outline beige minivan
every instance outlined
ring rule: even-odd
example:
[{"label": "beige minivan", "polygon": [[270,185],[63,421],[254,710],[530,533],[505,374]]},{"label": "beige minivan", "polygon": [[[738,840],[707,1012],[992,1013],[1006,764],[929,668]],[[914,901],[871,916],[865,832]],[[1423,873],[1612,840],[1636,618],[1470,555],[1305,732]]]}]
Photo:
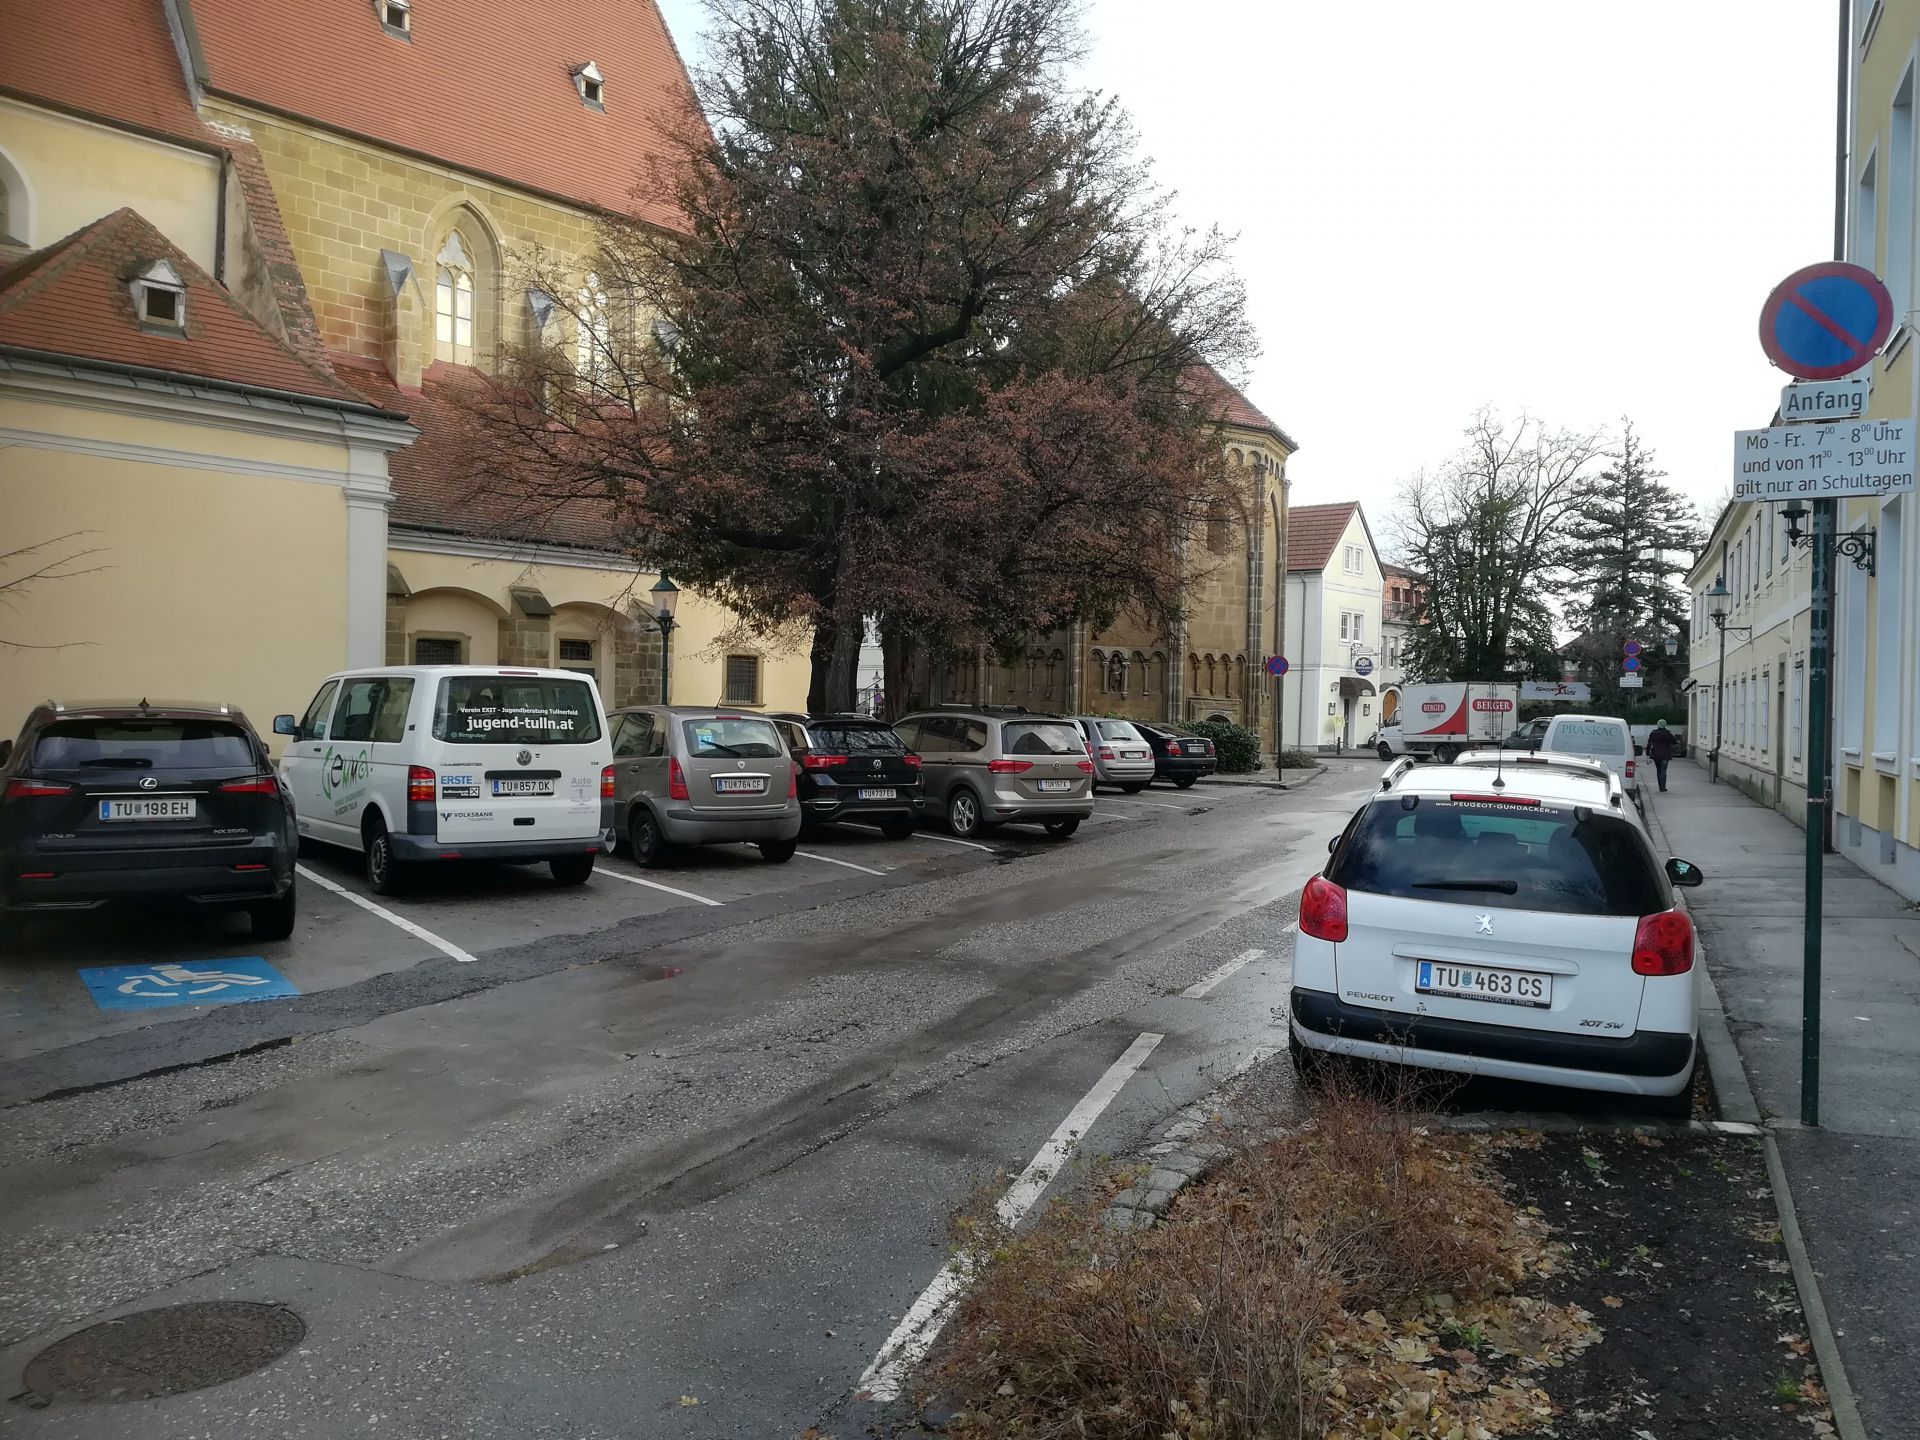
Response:
[{"label": "beige minivan", "polygon": [[775,725],[764,717],[708,708],[647,706],[619,710],[610,714],[616,831],[626,840],[637,863],[650,867],[667,863],[681,847],[726,843],[754,843],[766,861],[782,864],[795,854],[802,817],[793,762]]},{"label": "beige minivan", "polygon": [[983,827],[1005,823],[1038,823],[1056,839],[1071,836],[1092,812],[1094,765],[1079,727],[1070,719],[1014,706],[950,707],[908,715],[894,726],[908,748],[921,756],[926,813],[943,815],[953,836],[971,839]]}]

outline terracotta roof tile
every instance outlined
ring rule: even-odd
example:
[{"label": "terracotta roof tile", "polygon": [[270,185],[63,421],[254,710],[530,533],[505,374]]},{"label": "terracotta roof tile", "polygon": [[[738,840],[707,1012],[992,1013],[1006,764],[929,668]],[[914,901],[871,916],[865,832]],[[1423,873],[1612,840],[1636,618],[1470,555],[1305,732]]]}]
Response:
[{"label": "terracotta roof tile", "polygon": [[42,0],[0,0],[0,89],[204,147],[210,143],[193,106],[161,0],[87,0],[80,4],[49,4]]},{"label": "terracotta roof tile", "polygon": [[[84,361],[93,360],[295,394],[338,404],[363,405],[362,398],[331,375],[304,362],[138,213],[122,208],[0,273],[0,345]],[[187,290],[185,334],[157,333],[139,322],[127,281],[159,258],[171,262]]]},{"label": "terracotta roof tile", "polygon": [[1246,399],[1243,393],[1209,365],[1197,365],[1190,373],[1198,399],[1225,423],[1266,432],[1277,438],[1291,452],[1298,448],[1294,441],[1271,419]]},{"label": "terracotta roof tile", "polygon": [[1322,571],[1329,562],[1354,513],[1360,508],[1357,502],[1289,507],[1287,518],[1287,567],[1289,571]]},{"label": "terracotta roof tile", "polygon": [[333,366],[338,376],[376,407],[404,412],[421,433],[418,441],[389,457],[389,472],[395,495],[391,516],[394,525],[509,542],[531,542],[621,553],[619,517],[611,503],[580,499],[557,501],[527,489],[517,489],[495,468],[476,459],[480,446],[458,393],[461,386],[476,383],[470,370],[437,362],[427,370],[421,388],[402,390],[376,361],[336,355]]},{"label": "terracotta roof tile", "polygon": [[[190,0],[209,90],[541,192],[677,227],[678,209],[648,194],[633,194],[651,163],[668,158],[665,125],[697,118],[689,78],[653,0],[573,0],[549,5],[517,0],[415,0],[410,41],[387,33],[367,0],[310,0],[262,5],[258,0]],[[572,70],[592,60],[604,75],[604,111],[585,106],[574,87]]]}]

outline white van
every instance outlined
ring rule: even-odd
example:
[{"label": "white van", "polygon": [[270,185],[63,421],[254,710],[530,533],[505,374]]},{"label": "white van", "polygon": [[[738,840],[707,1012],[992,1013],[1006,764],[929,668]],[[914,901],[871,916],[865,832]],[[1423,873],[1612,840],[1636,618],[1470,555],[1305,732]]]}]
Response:
[{"label": "white van", "polygon": [[1636,749],[1628,724],[1621,718],[1584,715],[1558,715],[1553,717],[1539,746],[1541,751],[1571,754],[1601,761],[1614,771],[1627,795],[1639,806],[1640,796],[1634,760]]},{"label": "white van", "polygon": [[300,836],[364,852],[367,881],[377,893],[394,893],[413,864],[459,860],[546,861],[560,884],[577,885],[589,879],[597,853],[613,848],[613,768],[605,713],[591,677],[565,670],[446,666],[396,666],[336,673],[323,683],[302,716],[277,715],[273,731],[290,739],[280,764],[294,802]]}]

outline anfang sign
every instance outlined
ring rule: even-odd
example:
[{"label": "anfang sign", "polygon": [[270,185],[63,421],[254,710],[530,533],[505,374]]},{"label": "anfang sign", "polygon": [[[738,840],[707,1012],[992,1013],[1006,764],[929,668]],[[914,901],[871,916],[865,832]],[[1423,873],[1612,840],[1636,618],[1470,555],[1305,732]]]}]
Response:
[{"label": "anfang sign", "polygon": [[1734,498],[1765,502],[1807,499],[1884,496],[1914,490],[1914,422],[1910,420],[1868,420],[1851,422],[1772,427],[1767,429],[1735,432]]},{"label": "anfang sign", "polygon": [[1856,378],[1822,382],[1805,382],[1787,385],[1781,389],[1780,418],[1787,424],[1817,421],[1855,420],[1864,416],[1871,397],[1871,379]]}]

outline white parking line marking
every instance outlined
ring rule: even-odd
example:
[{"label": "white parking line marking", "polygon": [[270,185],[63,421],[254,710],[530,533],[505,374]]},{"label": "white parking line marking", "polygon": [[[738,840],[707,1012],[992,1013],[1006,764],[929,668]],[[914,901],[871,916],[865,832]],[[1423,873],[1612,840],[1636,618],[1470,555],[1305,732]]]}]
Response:
[{"label": "white parking line marking", "polygon": [[[1160,1033],[1142,1032],[1069,1113],[996,1205],[999,1218],[1009,1227],[1016,1225],[1045,1191],[1078,1142],[1162,1040]],[[971,1265],[958,1257],[943,1268],[902,1319],[863,1374],[857,1388],[877,1401],[897,1400],[906,1377],[928,1353],[971,1276]]]},{"label": "white parking line marking", "polygon": [[294,866],[299,875],[323,888],[339,895],[356,905],[429,944],[460,963],[477,963],[477,957],[428,930],[398,915],[302,865]]},{"label": "white parking line marking", "polygon": [[1112,822],[1118,822],[1133,821],[1139,818],[1131,815],[1105,813],[1096,810],[1088,818],[1094,820],[1100,820]]},{"label": "white parking line marking", "polygon": [[1140,804],[1175,810],[1184,813],[1195,807],[1191,805],[1179,805],[1166,802],[1145,800],[1132,796],[1119,796],[1101,795],[1100,799],[1119,803]]},{"label": "white parking line marking", "polygon": [[723,902],[670,886],[603,867],[596,867],[594,875],[620,880],[678,896],[682,898],[713,907],[722,907]]},{"label": "white parking line marking", "polygon": [[1247,964],[1265,955],[1266,951],[1260,948],[1253,948],[1243,952],[1214,970],[1181,992],[1183,998],[1203,998],[1222,982]]},{"label": "white parking line marking", "polygon": [[800,851],[796,850],[796,854],[803,857],[841,866],[872,875],[883,877],[888,873],[848,861],[814,852]]}]

